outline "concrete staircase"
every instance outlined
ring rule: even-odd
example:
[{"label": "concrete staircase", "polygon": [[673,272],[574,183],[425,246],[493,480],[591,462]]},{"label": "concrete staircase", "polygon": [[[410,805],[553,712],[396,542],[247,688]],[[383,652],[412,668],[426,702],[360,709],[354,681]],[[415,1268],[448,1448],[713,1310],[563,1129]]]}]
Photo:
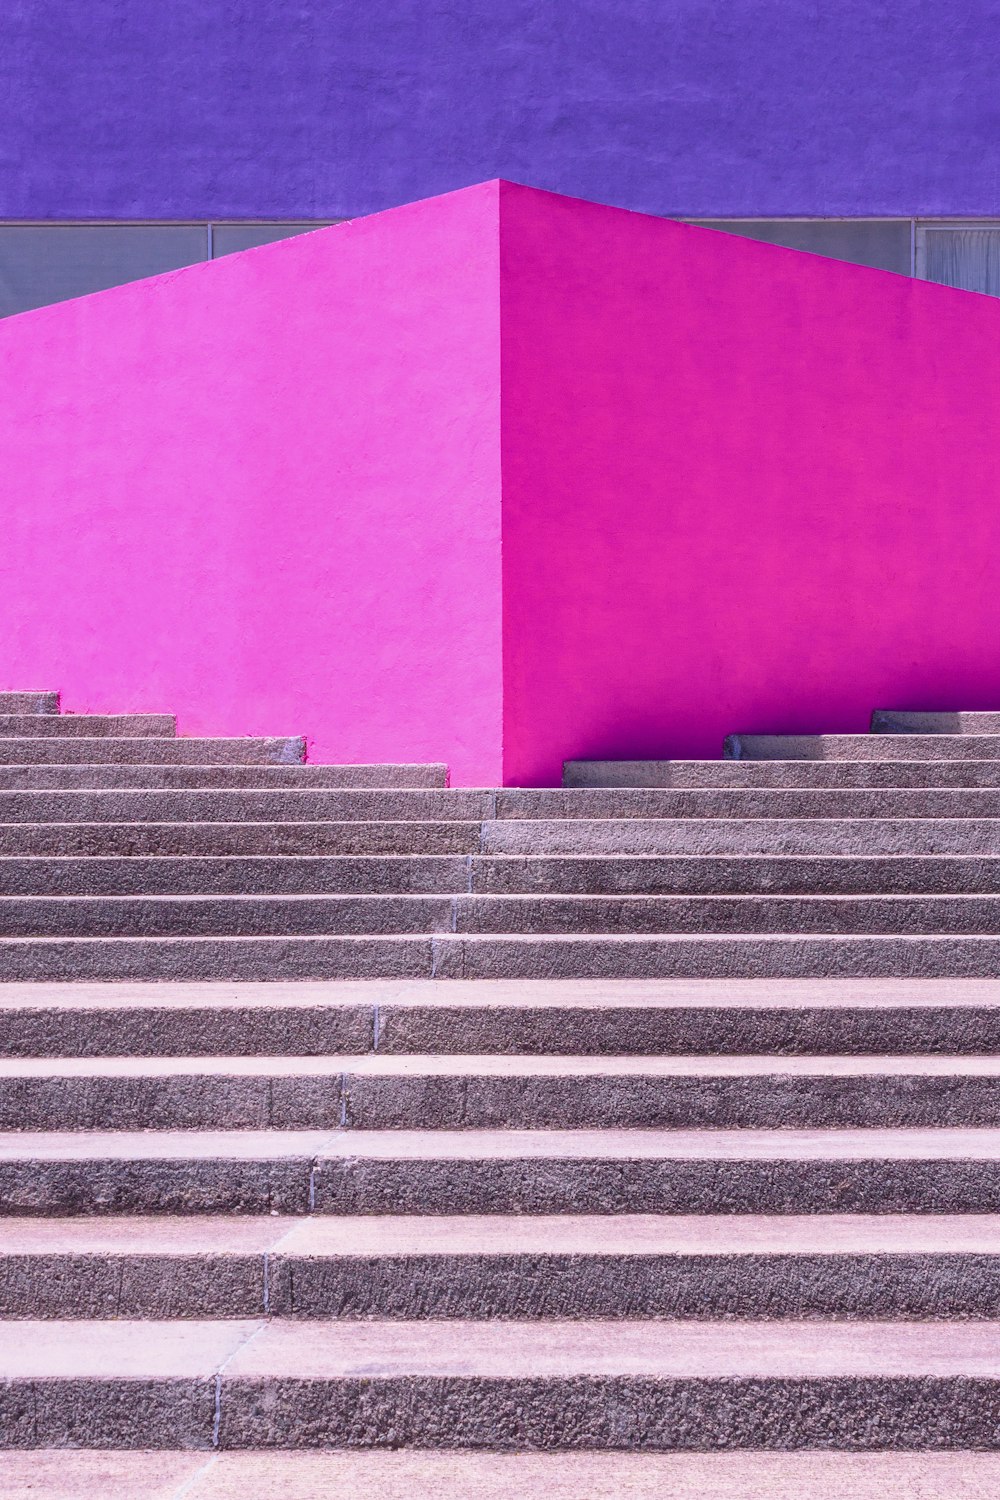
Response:
[{"label": "concrete staircase", "polygon": [[[1000,999],[995,912],[1000,910],[1000,764],[998,723],[905,737],[921,756],[894,760],[907,724],[858,741],[889,748],[884,758],[753,760],[769,748],[743,737],[721,763],[568,767],[564,791],[448,791],[443,768],[304,767],[300,740],[202,741],[200,765],[167,721],[57,716],[52,696],[10,701],[0,759],[0,1431],[2,1500],[356,1496],[539,1497],[956,1497],[1000,1494]],[[929,754],[969,732],[978,758]]]},{"label": "concrete staircase", "polygon": [[449,789],[444,766],[306,766],[300,738],[183,740],[168,716],[59,715],[53,694],[0,695],[0,973],[7,981],[238,980],[386,978],[992,976],[1000,968],[1000,715],[876,715],[876,733],[864,736],[732,737],[726,760],[631,767],[570,763],[563,789]]}]

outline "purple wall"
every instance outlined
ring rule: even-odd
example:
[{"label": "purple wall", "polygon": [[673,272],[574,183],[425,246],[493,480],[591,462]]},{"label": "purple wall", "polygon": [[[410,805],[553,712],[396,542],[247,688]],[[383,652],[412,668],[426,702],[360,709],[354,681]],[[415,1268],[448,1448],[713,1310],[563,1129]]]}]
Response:
[{"label": "purple wall", "polygon": [[5,0],[0,21],[0,219],[352,217],[498,175],[651,213],[685,216],[808,215],[992,216],[1000,211],[1000,5],[996,0],[539,0],[256,0],[252,5],[192,0]]}]

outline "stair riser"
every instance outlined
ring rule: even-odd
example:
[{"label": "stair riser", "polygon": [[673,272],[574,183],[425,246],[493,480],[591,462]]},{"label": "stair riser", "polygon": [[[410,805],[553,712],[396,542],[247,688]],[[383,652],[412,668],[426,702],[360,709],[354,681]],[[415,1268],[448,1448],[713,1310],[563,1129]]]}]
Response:
[{"label": "stair riser", "polygon": [[131,736],[125,737],[11,737],[0,735],[0,765],[133,764],[195,765],[228,764],[246,765],[297,764],[305,759],[305,740],[299,737],[237,738],[177,738]]},{"label": "stair riser", "polygon": [[47,714],[57,714],[59,710],[59,692],[0,692],[0,716]]},{"label": "stair riser", "polygon": [[25,714],[0,714],[0,738],[37,737],[58,738],[87,737],[172,737],[177,733],[174,715],[143,714],[129,715],[42,714],[32,712]]},{"label": "stair riser", "polygon": [[652,1078],[610,1074],[604,1077],[496,1078],[485,1076],[383,1078],[347,1073],[342,1077],[195,1076],[20,1079],[0,1078],[0,1131],[337,1129],[392,1130],[578,1128],[817,1128],[996,1127],[1000,1122],[1000,1078],[938,1077]]},{"label": "stair riser", "polygon": [[1000,734],[894,734],[772,736],[768,735],[730,735],[724,742],[723,755],[728,759],[769,760],[804,760],[929,761],[945,759],[962,760],[1000,760]]},{"label": "stair riser", "polygon": [[[0,896],[69,896],[244,895],[459,894],[467,891],[470,879],[469,858],[461,856],[341,858],[308,857],[176,858],[164,857],[0,859]],[[1000,862],[997,864],[997,889],[1000,896]],[[979,870],[982,862],[970,861]]]},{"label": "stair riser", "polygon": [[274,981],[381,978],[474,979],[497,978],[886,978],[911,977],[992,978],[1000,969],[1000,939],[989,937],[611,937],[468,938],[420,937],[1,939],[0,972],[3,982],[161,980]]},{"label": "stair riser", "polygon": [[[493,816],[494,793],[481,791],[392,789],[278,790],[142,790],[0,791],[0,824],[127,823],[211,823],[455,821],[483,820]],[[989,793],[944,793],[949,798],[969,796],[988,799],[980,805],[986,811],[991,799],[1000,813],[1000,800]]]},{"label": "stair riser", "polygon": [[278,1057],[371,1052],[376,1029],[380,1053],[605,1055],[708,1054],[887,1055],[933,1053],[981,1055],[1000,1051],[1000,1011],[996,1007],[931,1005],[912,1008],[734,1007],[540,1006],[392,1005],[337,1004],[257,1005],[150,1005],[60,1009],[40,995],[38,1006],[18,1005],[3,1012],[0,1024],[0,1057],[265,1055]]},{"label": "stair riser", "polygon": [[30,857],[203,856],[379,856],[385,854],[469,854],[480,850],[480,823],[407,821],[374,823],[178,824],[106,824],[0,825],[0,856]]},{"label": "stair riser", "polygon": [[0,896],[312,895],[439,894],[532,895],[682,896],[687,895],[1000,895],[1000,859],[968,857],[881,858],[715,858],[708,856],[685,858],[464,856],[257,856],[0,857]]},{"label": "stair riser", "polygon": [[780,760],[625,762],[567,762],[564,768],[563,785],[568,788],[743,788],[839,788],[1000,787],[1000,764],[995,760],[884,760],[862,761]]},{"label": "stair riser", "polygon": [[[478,894],[657,895],[717,894],[778,895],[1000,894],[1000,859],[971,856],[876,857],[824,856],[676,856],[672,857],[584,856],[561,858],[493,855],[471,859],[471,889]],[[0,861],[0,890],[9,887]]]},{"label": "stair riser", "polygon": [[491,1254],[315,1257],[276,1255],[0,1255],[0,1318],[251,1318],[263,1315],[317,1319],[652,1318],[707,1319],[837,1317],[912,1319],[991,1319],[1000,1296],[1000,1255],[621,1255]]},{"label": "stair riser", "polygon": [[[443,765],[418,765],[352,766],[289,764],[108,764],[0,764],[0,792],[108,791],[138,789],[161,791],[179,790],[246,789],[256,790],[393,788],[418,789],[445,788],[448,768]],[[175,743],[186,746],[189,742],[181,740]]]},{"label": "stair riser", "polygon": [[1000,817],[1000,790],[970,788],[765,790],[727,789],[675,790],[633,789],[601,790],[501,790],[497,792],[495,817],[502,820],[709,818],[744,819],[775,818],[785,819],[986,818]]},{"label": "stair riser", "polygon": [[876,710],[871,715],[870,732],[874,734],[949,734],[1000,735],[1000,713],[985,711],[940,712]]},{"label": "stair riser", "polygon": [[[801,856],[954,855],[1000,855],[1000,818],[980,819],[730,820],[720,818],[683,820],[631,820],[493,821],[482,824],[482,853],[493,855],[703,855],[751,857],[761,854]],[[0,829],[5,840],[8,830]]]},{"label": "stair riser", "polygon": [[974,1160],[892,1161],[687,1161],[526,1158],[519,1160],[429,1158],[232,1160],[228,1157],[139,1161],[100,1159],[59,1162],[28,1157],[0,1162],[0,1215],[206,1214],[412,1214],[841,1213],[1000,1213],[1000,1163]]},{"label": "stair riser", "polygon": [[217,1392],[216,1379],[92,1379],[10,1382],[0,1397],[3,1443],[6,1448],[81,1447],[210,1449],[217,1431],[221,1448],[326,1448],[333,1432],[339,1449],[415,1447],[430,1449],[558,1450],[607,1448],[651,1452],[699,1449],[994,1449],[1000,1380],[960,1377],[722,1378],[663,1379],[652,1376],[457,1377],[402,1374],[390,1377],[252,1379],[221,1375]]},{"label": "stair riser", "polygon": [[0,896],[0,938],[274,937],[448,933],[568,935],[589,934],[820,934],[995,935],[1000,933],[1000,897],[969,896],[918,898],[682,897],[583,898],[395,895],[375,896],[329,895],[325,896],[233,897],[223,900],[208,897],[75,897],[60,899]]},{"label": "stair riser", "polygon": [[105,823],[479,821],[516,822],[529,825],[520,832],[533,835],[532,824],[564,820],[571,831],[576,821],[623,823],[656,820],[803,820],[836,822],[870,820],[1000,820],[1000,791],[975,789],[852,791],[638,791],[502,792],[450,789],[374,788],[334,789],[312,788],[286,789],[281,787],[260,789],[140,789],[0,790],[0,824]]}]

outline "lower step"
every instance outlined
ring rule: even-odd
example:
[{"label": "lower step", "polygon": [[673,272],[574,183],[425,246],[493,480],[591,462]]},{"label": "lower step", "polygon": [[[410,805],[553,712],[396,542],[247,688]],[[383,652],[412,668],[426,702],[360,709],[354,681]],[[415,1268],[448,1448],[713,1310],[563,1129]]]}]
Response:
[{"label": "lower step", "polygon": [[739,936],[673,937],[570,936],[552,937],[471,936],[192,938],[96,938],[0,939],[0,981],[308,980],[376,978],[488,979],[493,978],[901,978],[994,978],[1000,971],[1000,936],[789,936],[743,935]]},{"label": "lower step", "polygon": [[413,1500],[418,1494],[440,1500],[560,1500],[794,1500],[986,1500],[1000,1493],[1000,1455],[987,1452],[773,1452],[648,1454],[621,1452],[518,1453],[433,1451],[283,1451],[167,1452],[62,1450],[6,1453],[4,1500],[108,1500],[111,1496],[139,1500],[315,1500],[320,1497],[351,1496],[355,1500]]},{"label": "lower step", "polygon": [[0,1215],[32,1217],[103,1214],[422,1214],[657,1214],[1000,1213],[1000,1130],[640,1130],[451,1131],[14,1132],[0,1136]]},{"label": "lower step", "polygon": [[12,1219],[0,1221],[0,1318],[246,1318],[260,1316],[355,1319],[804,1318],[985,1319],[994,1316],[1000,1294],[1000,1218],[974,1215],[786,1216],[539,1216],[336,1216]]},{"label": "lower step", "polygon": [[1000,1126],[1000,1059],[993,1057],[659,1057],[396,1055],[373,1054],[314,1057],[49,1058],[0,1060],[0,1130],[294,1130],[587,1129],[611,1126],[630,1129],[927,1128]]},{"label": "lower step", "polygon": [[538,1450],[614,1448],[647,1452],[705,1448],[996,1449],[1000,1394],[1000,1335],[995,1324],[582,1322],[334,1323],[297,1321],[135,1322],[26,1322],[0,1352],[2,1440],[8,1448],[62,1446],[222,1448],[323,1448],[333,1439],[342,1447]]}]

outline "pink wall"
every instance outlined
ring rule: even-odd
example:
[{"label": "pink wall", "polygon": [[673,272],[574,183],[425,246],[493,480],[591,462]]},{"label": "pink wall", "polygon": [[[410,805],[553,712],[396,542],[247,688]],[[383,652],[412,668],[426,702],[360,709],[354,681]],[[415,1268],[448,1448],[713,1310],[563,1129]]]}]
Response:
[{"label": "pink wall", "polygon": [[501,201],[505,774],[508,783],[554,783],[564,757],[718,756],[729,731],[863,730],[873,706],[993,708],[1000,704],[1000,309],[997,301],[651,218],[505,185]]},{"label": "pink wall", "polygon": [[723,734],[736,730],[863,730],[872,706],[995,707],[1000,703],[1000,303],[677,224],[495,183],[0,323],[0,466],[5,531],[0,556],[0,688],[60,688],[71,710],[176,710],[184,733],[307,733],[313,760],[450,760],[456,783],[554,783],[564,757],[719,755]]},{"label": "pink wall", "polygon": [[501,773],[498,187],[488,185],[0,323],[0,484],[4,521],[0,568],[0,688],[58,687],[76,711],[178,711],[181,733],[307,733],[314,760],[451,760],[456,781],[495,782]]}]

